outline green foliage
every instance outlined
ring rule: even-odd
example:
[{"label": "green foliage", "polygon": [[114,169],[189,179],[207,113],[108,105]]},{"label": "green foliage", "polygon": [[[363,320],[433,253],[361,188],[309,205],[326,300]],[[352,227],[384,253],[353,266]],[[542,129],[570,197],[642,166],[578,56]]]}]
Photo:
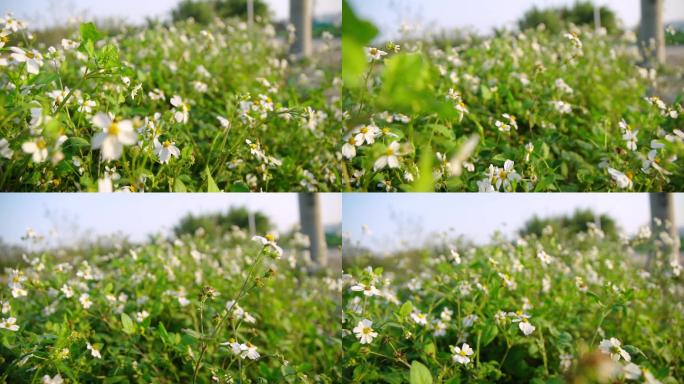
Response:
[{"label": "green foliage", "polygon": [[[183,217],[177,225],[173,229],[176,236],[181,236],[185,234],[193,235],[199,231],[207,232],[214,236],[218,236],[229,231],[234,227],[240,228],[244,230],[249,230],[249,219],[250,211],[245,207],[232,207],[225,213],[195,215],[189,214]],[[256,233],[265,233],[272,229],[272,225],[268,217],[260,211],[252,212],[254,216]]]},{"label": "green foliage", "polygon": [[[13,63],[4,69],[0,84],[0,140],[7,140],[9,153],[0,156],[0,191],[152,191],[175,192],[219,191],[234,192],[257,191],[319,191],[340,190],[341,177],[334,145],[340,130],[336,117],[341,108],[339,74],[339,50],[334,40],[325,40],[308,61],[289,62],[289,44],[274,41],[275,27],[260,21],[249,31],[240,27],[241,20],[213,19],[207,26],[188,22],[115,32],[98,30],[94,23],[81,24],[79,37],[72,36],[52,52],[33,44],[24,31],[9,34],[11,41],[37,58],[29,63]],[[99,126],[96,121],[110,120],[113,116],[114,129]],[[41,148],[27,153],[24,144]],[[234,2],[225,2],[225,6],[235,7]],[[121,126],[130,133],[121,135]]]},{"label": "green foliage", "polygon": [[[224,18],[237,17],[243,19],[247,19],[247,0],[182,0],[172,11],[172,17],[174,21],[180,21],[192,18],[198,23],[205,25],[210,23],[216,17]],[[267,4],[262,0],[254,0],[254,16],[266,21],[270,15],[270,11]]]},{"label": "green foliage", "polygon": [[[45,252],[28,255],[28,266],[17,265],[0,275],[2,281],[13,281],[27,291],[27,295],[14,297],[6,283],[0,289],[1,318],[16,317],[19,329],[15,331],[0,327],[0,383],[43,383],[43,377],[60,375],[66,383],[102,382],[135,383],[167,382],[188,383],[238,382],[243,383],[338,383],[342,379],[336,363],[341,357],[340,324],[334,310],[340,305],[339,292],[333,287],[331,271],[321,268],[315,277],[300,271],[295,264],[306,260],[301,248],[287,247],[287,260],[276,260],[266,257],[261,243],[249,240],[246,232],[234,228],[216,236],[209,234],[185,235],[171,241],[162,239],[130,248],[121,242],[107,252],[94,247],[73,251]],[[228,343],[256,346],[259,357],[255,359],[236,353]]]},{"label": "green foliage", "polygon": [[[592,27],[595,25],[594,16],[594,4],[590,1],[579,1],[570,6],[539,9],[536,6],[525,12],[522,18],[518,21],[518,25],[521,30],[537,28],[542,23],[549,32],[556,34],[562,32],[571,23],[578,26],[588,26]],[[614,11],[605,6],[600,6],[599,10],[602,27],[612,34],[622,32],[618,26],[618,19]]]},{"label": "green foliage", "polygon": [[605,214],[598,215],[588,209],[578,209],[571,215],[564,215],[553,217],[540,218],[536,216],[526,221],[523,227],[519,231],[520,236],[534,235],[537,237],[545,236],[545,232],[555,233],[565,236],[573,237],[580,233],[589,231],[591,225],[593,229],[601,230],[604,235],[612,239],[617,239],[618,233],[617,224],[613,218]]},{"label": "green foliage", "polygon": [[[346,162],[345,167],[349,189],[361,191],[509,191],[532,192],[555,191],[678,191],[684,183],[684,170],[677,160],[684,155],[684,134],[681,129],[684,113],[680,97],[670,105],[649,92],[663,79],[655,72],[639,67],[630,47],[630,35],[618,37],[595,32],[592,28],[571,28],[558,33],[530,30],[518,34],[502,31],[490,38],[468,36],[458,41],[424,39],[416,41],[391,42],[368,49],[365,62],[361,57],[346,57],[359,54],[366,41],[343,53],[343,108],[349,115],[344,123],[346,132],[339,143]],[[359,23],[350,7],[346,9],[354,23]],[[372,27],[361,23],[359,30],[372,31]],[[411,53],[403,52],[405,46],[411,46]]]},{"label": "green foliage", "polygon": [[[653,232],[641,230],[635,237],[619,236],[611,238],[591,227],[569,235],[553,232],[541,237],[531,234],[510,242],[495,236],[489,244],[475,246],[457,245],[463,242],[445,236],[440,247],[375,257],[363,257],[347,260],[345,270],[350,276],[343,290],[344,316],[343,324],[344,376],[346,382],[477,383],[591,383],[604,374],[602,382],[627,383],[625,366],[640,376],[635,382],[679,383],[684,377],[684,313],[682,307],[684,275],[678,262],[671,258],[671,249],[660,240],[666,227],[661,225]],[[612,337],[620,341],[620,349],[606,347]],[[652,267],[647,273],[643,263],[650,257]],[[572,222],[587,216],[579,212]],[[624,351],[623,355],[610,357],[616,351]],[[369,341],[361,335],[374,335]],[[372,267],[384,264],[384,269]]]}]

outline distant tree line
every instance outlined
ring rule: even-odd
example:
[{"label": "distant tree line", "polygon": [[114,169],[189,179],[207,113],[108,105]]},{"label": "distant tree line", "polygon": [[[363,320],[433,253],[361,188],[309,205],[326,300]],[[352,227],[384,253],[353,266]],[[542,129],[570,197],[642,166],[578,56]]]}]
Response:
[{"label": "distant tree line", "polygon": [[[521,30],[536,28],[539,24],[544,24],[547,30],[552,33],[559,33],[565,30],[570,23],[577,25],[594,25],[594,6],[592,2],[588,1],[580,1],[571,6],[556,7],[540,9],[535,6],[524,14],[522,18],[518,21],[518,25]],[[601,22],[601,26],[607,30],[609,34],[622,33],[618,23],[618,19],[614,11],[605,6],[600,6],[599,10]]]}]

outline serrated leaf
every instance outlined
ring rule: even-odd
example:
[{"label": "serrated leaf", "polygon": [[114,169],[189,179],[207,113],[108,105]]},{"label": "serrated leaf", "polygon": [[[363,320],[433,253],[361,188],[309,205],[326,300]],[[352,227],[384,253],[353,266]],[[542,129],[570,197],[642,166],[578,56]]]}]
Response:
[{"label": "serrated leaf", "polygon": [[409,301],[407,301],[400,307],[399,314],[401,317],[405,317],[409,315],[411,312],[413,308],[413,306],[411,302]]}]

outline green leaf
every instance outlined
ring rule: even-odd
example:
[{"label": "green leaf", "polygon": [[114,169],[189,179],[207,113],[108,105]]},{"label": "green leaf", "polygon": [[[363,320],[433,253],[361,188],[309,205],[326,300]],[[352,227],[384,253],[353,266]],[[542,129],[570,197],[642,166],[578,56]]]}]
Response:
[{"label": "green leaf", "polygon": [[411,365],[410,372],[410,384],[432,384],[433,380],[431,374],[429,370],[426,366],[421,363],[417,361],[413,361]]},{"label": "green leaf", "polygon": [[207,191],[210,192],[221,192],[214,180],[211,174],[209,167],[207,165],[206,170],[208,187]]},{"label": "green leaf", "polygon": [[413,308],[411,301],[407,301],[400,307],[399,314],[401,317],[405,317],[409,315],[411,312]]},{"label": "green leaf", "polygon": [[347,0],[343,0],[343,18],[344,22],[342,26],[343,31],[342,36],[342,64],[343,62],[342,76],[346,87],[356,87],[362,85],[361,77],[368,65],[364,51],[364,46],[368,44],[377,34],[378,30],[372,23],[358,18],[349,4]]},{"label": "green leaf", "polygon": [[158,329],[158,333],[162,341],[165,345],[168,344],[169,344],[169,336],[167,330],[166,330],[164,325],[160,321]]},{"label": "green leaf", "polygon": [[434,192],[434,182],[432,174],[432,151],[429,146],[425,146],[422,151],[421,157],[419,162],[420,176],[416,181],[413,186],[413,192]]},{"label": "green leaf", "polygon": [[178,178],[176,178],[174,184],[174,192],[183,192],[181,193],[187,192],[187,189],[184,183]]},{"label": "green leaf", "polygon": [[411,112],[424,112],[430,110],[432,101],[434,97],[433,93],[429,91],[428,86],[431,81],[429,66],[428,62],[422,54],[414,53],[403,53],[394,56],[384,62],[385,68],[383,74],[383,84],[380,96],[381,102],[390,108]]},{"label": "green leaf", "polygon": [[493,324],[488,324],[490,325],[486,326],[482,333],[481,338],[481,346],[484,347],[491,343],[494,340],[498,333],[498,328]]},{"label": "green leaf", "polygon": [[81,23],[80,28],[81,38],[83,42],[96,42],[100,40],[104,37],[103,34],[98,31],[94,23],[89,22],[87,23]]},{"label": "green leaf", "polygon": [[128,334],[129,335],[133,334],[135,331],[135,326],[132,321],[130,317],[125,313],[121,313],[121,320],[123,328],[124,333]]},{"label": "green leaf", "polygon": [[248,186],[243,182],[234,182],[230,187],[230,192],[250,192],[250,190]]}]

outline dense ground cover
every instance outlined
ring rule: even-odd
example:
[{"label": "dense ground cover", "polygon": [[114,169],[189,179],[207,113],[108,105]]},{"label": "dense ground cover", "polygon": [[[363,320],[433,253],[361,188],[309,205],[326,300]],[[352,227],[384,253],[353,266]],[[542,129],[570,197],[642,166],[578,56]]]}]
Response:
[{"label": "dense ground cover", "polygon": [[[344,291],[343,347],[345,352],[344,373],[347,382],[425,383],[528,382],[532,383],[647,382],[675,383],[684,380],[684,350],[682,329],[684,314],[681,264],[670,255],[673,241],[665,231],[644,228],[633,238],[609,237],[590,222],[582,233],[555,232],[549,225],[540,237],[530,235],[511,242],[496,236],[490,245],[478,246],[446,239],[433,249],[407,251],[392,257],[375,258],[357,249],[347,260]],[[648,257],[650,261],[648,268],[643,265]]]},{"label": "dense ground cover", "polygon": [[415,39],[376,45],[371,42],[377,31],[373,25],[357,18],[350,7],[344,3],[343,64],[345,125],[346,133],[339,141],[340,152],[346,160],[344,172],[346,188],[351,190],[464,191],[679,191],[684,185],[684,173],[680,159],[684,151],[684,130],[680,88],[674,103],[669,104],[651,94],[661,81],[660,75],[669,70],[641,68],[634,34],[617,37],[604,32],[570,26],[564,33],[554,34],[540,29],[521,32],[502,31],[491,37],[468,35]]},{"label": "dense ground cover", "polygon": [[26,264],[6,271],[1,278],[3,285],[0,291],[0,382],[64,382],[209,383],[335,383],[340,377],[336,362],[341,355],[339,314],[339,272],[320,270],[310,275],[302,247],[305,243],[300,236],[285,243],[288,251],[280,258],[277,243],[269,236],[252,240],[240,229],[218,237],[203,235],[200,230],[195,236],[186,235],[173,241],[160,238],[150,243],[133,247],[120,243],[111,248],[91,248],[79,251],[37,252],[26,258]]},{"label": "dense ground cover", "polygon": [[298,60],[288,54],[291,37],[277,37],[273,25],[256,24],[252,29],[238,19],[218,20],[205,27],[191,21],[140,29],[124,29],[121,33],[105,36],[89,23],[80,26],[80,35],[62,40],[61,46],[46,47],[34,42],[22,22],[7,15],[0,22],[0,191],[95,191],[99,190],[160,191],[336,190],[338,167],[334,154],[339,128],[340,107],[339,48],[330,35],[316,44],[318,51],[311,60]]}]

